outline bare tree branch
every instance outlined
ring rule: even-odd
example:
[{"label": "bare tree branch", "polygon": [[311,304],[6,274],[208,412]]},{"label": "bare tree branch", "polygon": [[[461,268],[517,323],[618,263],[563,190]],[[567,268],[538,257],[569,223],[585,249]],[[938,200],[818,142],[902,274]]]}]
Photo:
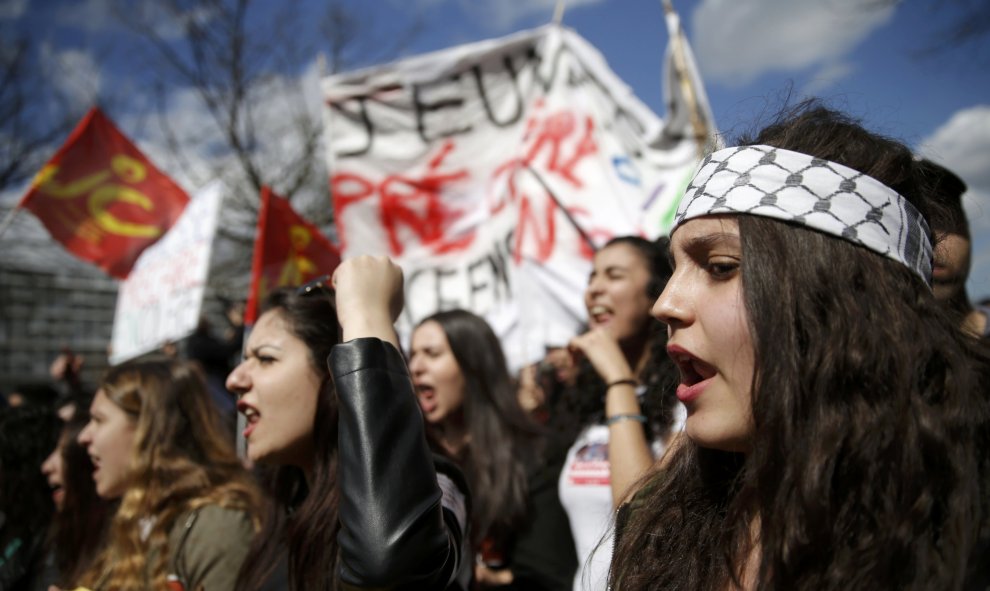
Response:
[{"label": "bare tree branch", "polygon": [[13,41],[0,52],[0,165],[0,191],[20,185],[35,174],[51,156],[58,142],[66,136],[84,112],[84,107],[73,105],[58,94],[47,82],[41,68],[31,62],[31,42],[24,37]]},{"label": "bare tree branch", "polygon": [[[918,57],[930,57],[943,52],[950,48],[954,48],[974,42],[990,34],[990,4],[984,0],[929,0],[930,5],[929,9],[933,16],[943,11],[950,11],[954,14],[958,14],[950,24],[933,32],[929,39],[917,52]],[[905,0],[860,0],[860,6],[867,10],[885,8],[901,4]]]},{"label": "bare tree branch", "polygon": [[[221,238],[241,251],[252,244],[261,186],[270,185],[280,194],[301,205],[299,212],[324,227],[333,221],[328,199],[316,200],[313,196],[328,195],[319,101],[305,95],[302,77],[321,51],[328,53],[333,72],[370,59],[387,59],[402,50],[419,31],[418,25],[401,26],[382,20],[392,15],[373,15],[374,3],[340,0],[330,0],[320,14],[303,14],[295,3],[268,3],[255,0],[167,0],[136,5],[125,0],[113,0],[115,18],[137,37],[147,51],[148,67],[159,79],[150,88],[168,151],[177,165],[189,171],[208,169],[226,182],[232,194],[225,207]],[[180,88],[195,94],[209,118],[211,129],[170,129],[176,122],[175,97]],[[216,283],[246,277],[250,257],[240,253],[218,268]],[[388,35],[376,35],[375,25],[389,26],[394,30]]]}]

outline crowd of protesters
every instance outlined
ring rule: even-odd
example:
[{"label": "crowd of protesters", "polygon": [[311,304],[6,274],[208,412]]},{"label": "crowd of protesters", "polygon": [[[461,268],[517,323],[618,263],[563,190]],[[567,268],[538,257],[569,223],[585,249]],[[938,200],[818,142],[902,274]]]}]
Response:
[{"label": "crowd of protesters", "polygon": [[[512,379],[496,335],[483,318],[464,310],[443,310],[419,322],[404,350],[392,326],[403,306],[403,272],[385,257],[356,257],[309,284],[270,292],[233,368],[229,350],[203,326],[184,357],[150,356],[116,365],[88,393],[78,379],[78,360],[67,350],[53,366],[54,387],[8,391],[0,417],[0,589],[318,590],[355,589],[547,590],[664,589],[986,589],[990,578],[990,309],[972,304],[966,291],[972,245],[961,199],[967,187],[954,173],[812,100],[785,111],[757,133],[706,156],[684,194],[670,236],[654,241],[632,236],[614,238],[596,251],[585,295],[587,328]],[[230,431],[233,401],[244,422],[245,457],[238,458]]]}]

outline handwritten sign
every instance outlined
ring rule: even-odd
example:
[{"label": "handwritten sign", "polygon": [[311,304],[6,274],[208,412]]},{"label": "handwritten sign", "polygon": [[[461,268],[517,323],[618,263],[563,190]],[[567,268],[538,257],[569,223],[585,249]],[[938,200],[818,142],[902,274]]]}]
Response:
[{"label": "handwritten sign", "polygon": [[398,327],[404,338],[423,317],[442,309],[464,308],[485,316],[499,335],[513,368],[543,357],[546,345],[560,345],[579,332],[586,318],[582,296],[594,251],[613,236],[632,234],[654,238],[667,232],[682,189],[701,155],[698,136],[688,130],[669,130],[608,68],[602,56],[575,32],[551,25],[505,38],[456,47],[368,70],[329,77],[323,81],[331,191],[342,257],[360,254],[387,254],[399,262],[406,274],[406,307]]},{"label": "handwritten sign", "polygon": [[112,335],[112,351],[109,361],[113,364],[153,351],[168,342],[174,342],[191,334],[198,324],[223,192],[223,185],[216,182],[202,189],[190,202],[183,214],[167,234],[141,254],[127,280],[122,282],[119,289]]}]

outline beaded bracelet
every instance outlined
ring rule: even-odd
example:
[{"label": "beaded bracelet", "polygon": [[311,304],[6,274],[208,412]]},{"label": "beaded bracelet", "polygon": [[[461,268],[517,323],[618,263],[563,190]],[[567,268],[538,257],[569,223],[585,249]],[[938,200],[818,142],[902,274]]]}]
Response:
[{"label": "beaded bracelet", "polygon": [[646,423],[647,417],[641,414],[618,414],[607,418],[606,425],[610,426],[616,423],[628,420],[635,421],[642,423]]},{"label": "beaded bracelet", "polygon": [[610,389],[615,386],[622,385],[628,385],[634,387],[638,386],[638,382],[634,379],[621,379],[608,383],[606,386],[606,392]]}]

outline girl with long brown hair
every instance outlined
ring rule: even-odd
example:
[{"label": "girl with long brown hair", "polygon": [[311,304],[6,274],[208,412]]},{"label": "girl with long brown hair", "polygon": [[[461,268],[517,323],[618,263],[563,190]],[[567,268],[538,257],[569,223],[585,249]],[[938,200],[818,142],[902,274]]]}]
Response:
[{"label": "girl with long brown hair", "polygon": [[255,530],[260,497],[238,459],[210,399],[202,373],[192,364],[175,360],[155,359],[126,362],[110,369],[102,380],[90,409],[91,419],[79,436],[95,467],[93,475],[98,495],[106,499],[121,499],[108,531],[107,545],[80,581],[82,586],[95,590],[170,589],[233,589],[236,575]]}]

